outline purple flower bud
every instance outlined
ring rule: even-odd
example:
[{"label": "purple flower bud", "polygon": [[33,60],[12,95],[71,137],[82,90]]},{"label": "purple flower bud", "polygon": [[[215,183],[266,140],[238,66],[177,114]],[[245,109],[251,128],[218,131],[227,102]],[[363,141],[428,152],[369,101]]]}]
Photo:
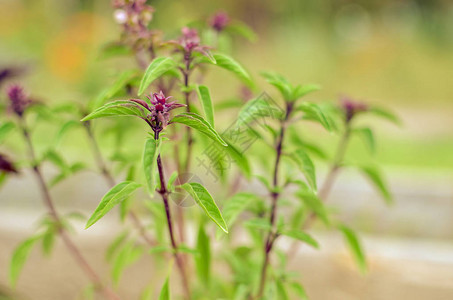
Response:
[{"label": "purple flower bud", "polygon": [[345,97],[344,97],[340,100],[341,102],[341,107],[345,115],[347,123],[348,122],[352,121],[351,120],[357,113],[366,111],[368,110],[368,106],[364,103],[355,101],[349,98]]},{"label": "purple flower bud", "polygon": [[30,99],[28,97],[23,90],[23,88],[18,85],[11,85],[7,90],[7,94],[10,100],[11,104],[11,108],[18,116],[22,116],[25,110],[31,103]]},{"label": "purple flower bud", "polygon": [[220,32],[229,24],[230,20],[230,18],[227,13],[223,12],[218,12],[212,16],[209,22],[209,24],[212,28],[218,32]]},{"label": "purple flower bud", "polygon": [[5,173],[18,173],[17,169],[15,167],[11,161],[5,156],[1,154],[0,155],[0,173],[4,172]]},{"label": "purple flower bud", "polygon": [[147,97],[151,105],[144,101],[139,99],[131,99],[130,101],[134,102],[140,105],[149,111],[149,113],[146,120],[151,126],[154,131],[160,131],[167,126],[170,116],[170,111],[177,108],[186,106],[183,104],[179,104],[174,101],[171,102],[167,101],[173,97],[170,96],[166,97],[162,91],[158,93],[154,93],[148,96]]}]

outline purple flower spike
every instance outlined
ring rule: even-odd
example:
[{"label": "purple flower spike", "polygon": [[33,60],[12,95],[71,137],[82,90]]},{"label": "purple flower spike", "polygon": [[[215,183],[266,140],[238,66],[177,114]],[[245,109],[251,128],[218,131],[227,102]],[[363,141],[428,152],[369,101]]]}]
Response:
[{"label": "purple flower spike", "polygon": [[11,104],[11,110],[19,116],[21,117],[23,114],[26,108],[30,105],[32,101],[29,99],[28,95],[24,92],[22,87],[18,85],[11,85],[7,90],[7,94],[10,100]]},{"label": "purple flower spike", "polygon": [[223,12],[218,12],[212,16],[209,22],[209,24],[212,28],[218,32],[219,32],[223,31],[225,27],[229,24],[230,20],[230,18],[227,13]]},{"label": "purple flower spike", "polygon": [[357,113],[366,111],[368,110],[368,106],[364,103],[352,100],[352,99],[345,97],[341,99],[341,107],[345,114],[347,123],[348,122],[352,121],[351,120]]},{"label": "purple flower spike", "polygon": [[131,99],[130,101],[134,102],[140,105],[146,109],[150,112],[147,117],[146,120],[151,126],[154,131],[160,131],[167,126],[170,116],[170,111],[177,108],[186,106],[184,104],[180,104],[173,101],[169,102],[168,100],[172,98],[171,96],[166,97],[162,91],[158,93],[154,93],[148,96],[147,97],[152,105],[150,105],[145,101],[138,99]]}]

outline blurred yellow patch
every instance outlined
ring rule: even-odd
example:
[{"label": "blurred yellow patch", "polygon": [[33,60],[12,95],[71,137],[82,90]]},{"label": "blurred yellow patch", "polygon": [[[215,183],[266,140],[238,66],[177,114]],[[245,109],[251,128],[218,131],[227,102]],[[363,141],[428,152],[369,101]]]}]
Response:
[{"label": "blurred yellow patch", "polygon": [[27,16],[27,12],[20,1],[0,3],[0,36],[9,36],[13,35],[18,32],[22,29]]},{"label": "blurred yellow patch", "polygon": [[95,35],[100,22],[95,15],[88,13],[80,13],[74,15],[67,20],[65,28],[58,34],[49,41],[45,51],[45,61],[52,73],[64,80],[72,82],[77,81],[86,75],[88,65],[90,57],[90,53],[95,47]]}]

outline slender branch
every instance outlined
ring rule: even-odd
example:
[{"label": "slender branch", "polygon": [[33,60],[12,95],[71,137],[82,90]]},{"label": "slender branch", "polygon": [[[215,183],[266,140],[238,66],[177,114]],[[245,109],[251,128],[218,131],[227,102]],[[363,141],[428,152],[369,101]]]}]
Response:
[{"label": "slender branch", "polygon": [[[101,173],[105,179],[108,185],[111,187],[115,186],[115,181],[111,173],[108,168],[107,168],[101,152],[97,142],[94,136],[90,121],[86,121],[84,124],[89,139],[93,154],[94,154],[96,162]],[[143,239],[149,246],[153,247],[157,245],[157,244],[147,233],[145,226],[141,222],[139,218],[134,211],[130,211],[128,214],[133,224],[136,228]]]},{"label": "slender branch", "polygon": [[283,144],[287,123],[293,107],[292,103],[288,102],[286,106],[286,114],[284,120],[281,121],[281,126],[280,133],[278,137],[276,148],[276,157],[274,165],[273,178],[273,189],[271,192],[271,199],[272,203],[270,216],[269,219],[271,227],[268,233],[264,247],[264,260],[262,266],[258,291],[256,299],[262,298],[265,289],[267,273],[267,270],[270,263],[270,255],[275,241],[279,234],[274,230],[275,225],[275,221],[277,213],[277,204],[280,194],[277,190],[278,186],[278,174],[282,151]]},{"label": "slender branch", "polygon": [[37,160],[29,132],[25,124],[25,120],[21,118],[20,120],[23,134],[28,147],[30,158],[32,160],[33,170],[42,193],[44,203],[48,210],[50,215],[56,223],[58,228],[58,233],[63,241],[69,252],[74,258],[82,269],[94,284],[102,289],[102,291],[106,299],[116,300],[120,299],[115,293],[103,284],[99,276],[89,264],[75,244],[69,236],[64,228],[60,217],[57,212],[52,200],[49,189],[40,170],[40,165]]},{"label": "slender branch", "polygon": [[[192,132],[190,127],[186,127],[187,145],[187,150],[186,159],[184,165],[182,169],[178,166],[178,170],[180,171],[179,175],[189,172],[192,153],[193,141]],[[185,68],[181,70],[184,78],[184,86],[186,90],[184,92],[186,108],[186,112],[190,112],[190,92],[188,91],[189,83],[190,67],[191,59],[185,56],[186,63]],[[178,206],[176,211],[178,230],[181,243],[185,241],[184,222],[185,224],[182,206]],[[178,151],[177,145],[175,150]]]},{"label": "slender branch", "polygon": [[[166,185],[162,163],[161,156],[159,152],[157,159],[157,164],[159,175],[160,184],[160,188],[158,191],[162,198],[165,208],[166,215],[169,234],[170,239],[174,257],[179,270],[185,294],[186,299],[191,299],[189,285],[186,271],[184,261],[180,254],[178,250],[178,245],[175,239],[173,227],[173,223],[168,198],[169,191],[167,190]],[[155,131],[155,140],[159,140],[159,131]]]},{"label": "slender branch", "polygon": [[[318,198],[325,202],[332,188],[338,173],[341,168],[342,162],[344,158],[346,151],[351,131],[350,123],[346,121],[346,127],[337,147],[336,153],[333,160],[329,170],[327,174],[323,184],[318,192]],[[317,215],[312,211],[302,225],[303,230],[310,228],[316,219]],[[287,256],[289,260],[293,258],[297,252],[300,244],[295,240],[290,247]]]}]

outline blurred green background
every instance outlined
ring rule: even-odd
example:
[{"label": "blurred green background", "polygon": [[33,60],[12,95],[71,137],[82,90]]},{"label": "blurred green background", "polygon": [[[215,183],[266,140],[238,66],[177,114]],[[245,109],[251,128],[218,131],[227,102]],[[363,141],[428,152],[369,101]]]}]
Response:
[{"label": "blurred green background", "polygon": [[[453,299],[452,247],[453,229],[453,79],[453,2],[449,0],[358,0],[354,1],[320,0],[231,0],[227,1],[197,0],[189,1],[157,0],[148,2],[157,9],[151,24],[154,28],[165,29],[165,38],[176,38],[180,27],[197,20],[204,20],[220,9],[229,13],[232,18],[245,22],[256,31],[258,38],[254,43],[239,37],[233,40],[233,56],[249,70],[258,83],[259,89],[278,99],[276,91],[258,77],[261,70],[272,70],[282,73],[293,83],[315,83],[323,86],[322,90],[309,96],[312,101],[337,101],[340,96],[345,95],[390,109],[402,119],[401,128],[370,117],[366,122],[376,133],[377,151],[375,156],[370,155],[360,140],[354,138],[348,150],[348,160],[380,162],[395,195],[395,207],[388,208],[371,192],[364,187],[364,181],[345,171],[336,187],[333,203],[343,208],[342,218],[353,224],[365,237],[370,255],[372,274],[365,279],[354,273],[344,253],[328,252],[332,248],[339,251],[331,236],[325,238],[328,259],[308,255],[301,260],[308,270],[317,270],[303,277],[309,292],[315,294],[314,299],[366,299],[347,295],[365,295],[371,299]],[[82,103],[94,98],[115,79],[119,72],[136,65],[133,59],[100,59],[101,47],[109,42],[118,40],[120,29],[114,22],[110,1],[66,0],[0,0],[0,66],[25,66],[27,75],[14,81],[22,82],[34,97],[53,104],[69,101]],[[64,196],[73,193],[84,206],[92,208],[95,194],[101,197],[107,187],[97,184],[101,179],[92,174],[82,174],[71,183],[56,187],[54,192],[63,207],[75,206]],[[22,177],[9,182],[0,198],[0,207],[5,209],[42,208],[32,191],[26,186],[20,191],[26,196],[15,198],[16,186],[20,186]],[[235,79],[223,72],[212,71],[207,78],[215,102],[241,93],[241,86]],[[64,142],[65,157],[73,158],[88,152],[84,132],[76,132]],[[53,268],[59,271],[60,257],[54,260],[53,265],[35,256],[36,273],[25,271],[25,287],[32,286],[40,268]],[[315,129],[307,138],[322,145],[329,153],[333,152],[337,139]],[[42,127],[37,134],[36,141],[42,150],[59,129]],[[12,214],[2,222],[4,228],[24,228],[19,223],[30,224],[31,220]],[[11,249],[0,247],[0,263],[7,263]],[[235,116],[224,114],[218,127],[228,126]],[[14,245],[17,241],[7,233],[1,243]],[[334,298],[325,288],[325,282],[333,282]],[[90,255],[102,261],[100,252],[92,247]],[[112,140],[101,143],[106,157]],[[142,148],[131,145],[133,154],[140,155]],[[131,286],[124,285],[122,289],[137,293]],[[17,149],[16,141],[10,141],[7,146]],[[76,179],[84,184],[84,189],[77,188]],[[137,273],[130,280],[143,280]],[[326,167],[320,164],[320,179]],[[142,145],[142,136],[135,139]],[[415,242],[410,238],[421,238]]]},{"label": "blurred green background", "polygon": [[[334,101],[343,94],[372,103],[378,103],[391,109],[401,116],[404,126],[399,128],[377,124],[375,129],[379,139],[377,159],[387,165],[408,168],[416,167],[449,170],[453,167],[453,87],[453,3],[447,0],[425,1],[333,1],[329,0],[241,1],[151,1],[157,12],[152,23],[152,27],[165,29],[167,37],[172,38],[176,36],[180,27],[195,20],[202,20],[221,8],[234,18],[246,22],[257,32],[259,39],[253,43],[240,38],[234,40],[234,54],[257,79],[260,70],[273,70],[283,73],[294,83],[318,83],[324,88],[312,99]],[[101,45],[118,39],[119,28],[113,21],[110,1],[2,0],[0,4],[0,65],[25,65],[30,73],[25,79],[28,88],[36,95],[54,103],[65,101],[85,101],[92,98],[111,82],[113,78],[126,62],[98,59]],[[219,100],[231,94],[232,89],[238,90],[236,81],[227,76],[210,77],[209,82]],[[262,84],[259,88],[277,97],[268,85]],[[362,150],[350,150],[360,156]]]}]

